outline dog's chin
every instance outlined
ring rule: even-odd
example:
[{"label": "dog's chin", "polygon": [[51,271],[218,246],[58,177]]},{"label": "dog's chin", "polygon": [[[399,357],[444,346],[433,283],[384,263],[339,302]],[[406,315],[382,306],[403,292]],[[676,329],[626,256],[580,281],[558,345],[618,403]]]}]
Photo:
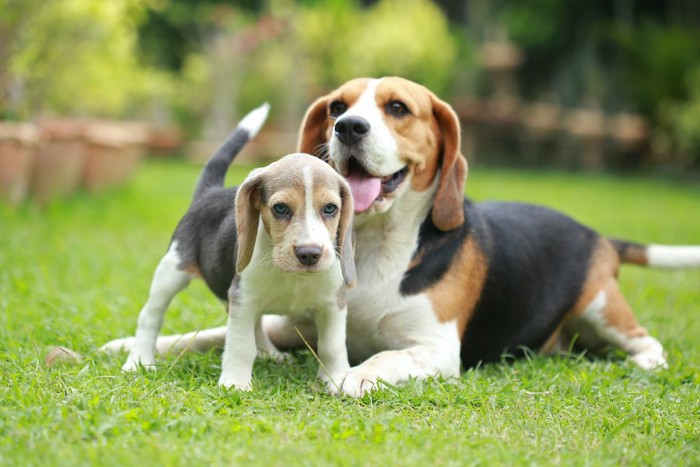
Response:
[{"label": "dog's chin", "polygon": [[310,277],[322,272],[326,271],[332,266],[333,262],[329,262],[323,261],[311,266],[306,266],[299,263],[297,260],[287,262],[275,262],[275,266],[282,272],[286,274],[290,274],[302,277],[310,276]]}]

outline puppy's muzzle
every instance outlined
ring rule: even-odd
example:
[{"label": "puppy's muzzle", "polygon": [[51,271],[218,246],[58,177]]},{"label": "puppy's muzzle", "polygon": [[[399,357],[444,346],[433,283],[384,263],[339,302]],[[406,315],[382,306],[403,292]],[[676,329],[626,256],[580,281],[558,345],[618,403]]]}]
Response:
[{"label": "puppy's muzzle", "polygon": [[295,255],[301,264],[305,266],[312,266],[318,263],[322,255],[322,248],[317,245],[301,245],[294,248]]},{"label": "puppy's muzzle", "polygon": [[361,117],[357,116],[348,116],[337,121],[334,127],[335,134],[340,142],[346,145],[354,145],[361,141],[369,132],[371,127],[368,121]]}]

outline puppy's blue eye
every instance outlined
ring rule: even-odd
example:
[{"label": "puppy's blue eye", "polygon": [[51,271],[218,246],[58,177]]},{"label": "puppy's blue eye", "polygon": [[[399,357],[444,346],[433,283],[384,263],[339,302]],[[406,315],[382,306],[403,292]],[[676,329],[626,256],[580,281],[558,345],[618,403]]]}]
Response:
[{"label": "puppy's blue eye", "polygon": [[285,204],[281,203],[278,203],[274,205],[273,204],[272,209],[275,214],[279,216],[288,216],[291,212],[289,207]]},{"label": "puppy's blue eye", "polygon": [[330,203],[323,207],[323,214],[328,216],[332,216],[333,215],[338,211],[338,207],[334,204]]}]

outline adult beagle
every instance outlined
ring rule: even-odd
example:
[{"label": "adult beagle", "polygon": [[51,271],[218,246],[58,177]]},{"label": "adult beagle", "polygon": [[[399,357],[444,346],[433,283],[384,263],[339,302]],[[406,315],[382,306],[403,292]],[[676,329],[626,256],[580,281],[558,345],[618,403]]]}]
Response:
[{"label": "adult beagle", "polygon": [[247,141],[255,135],[265,119],[268,110],[265,105],[246,116],[204,168],[189,209],[175,230],[168,251],[156,269],[148,300],[140,313],[134,340],[128,343],[117,340],[105,345],[102,350],[118,350],[126,346],[131,350],[122,370],[131,371],[141,366],[152,369],[155,365],[156,343],[166,309],[172,298],[195,278],[202,278],[215,295],[229,304],[220,386],[251,390],[252,367],[258,352],[280,358],[281,354],[261,330],[260,319],[263,314],[280,314],[313,322],[318,329],[319,377],[326,381],[329,391],[336,393],[349,366],[345,342],[347,305],[345,295],[347,287],[354,287],[355,271],[352,256],[352,230],[353,204],[348,185],[328,164],[308,154],[291,154],[263,168],[253,170],[239,188],[223,188],[225,174],[234,157]]},{"label": "adult beagle", "polygon": [[[313,103],[306,114],[300,133],[299,150],[325,158],[349,182],[355,202],[357,287],[348,294],[348,349],[351,359],[362,363],[352,368],[343,381],[342,391],[359,396],[382,380],[394,385],[410,378],[424,378],[431,375],[458,376],[461,364],[464,368],[501,359],[504,354],[519,355],[526,348],[548,353],[568,349],[573,339],[578,347],[599,350],[610,345],[626,351],[635,364],[648,369],[667,366],[662,345],[639,325],[618,287],[616,277],[621,262],[660,267],[700,267],[700,246],[644,246],[620,240],[611,240],[553,210],[528,204],[495,202],[473,203],[463,196],[468,165],[460,150],[460,125],[452,108],[421,85],[397,77],[377,79],[354,79]],[[281,345],[296,344],[288,326],[268,329],[273,341]]]},{"label": "adult beagle", "polygon": [[[598,350],[612,346],[625,350],[635,364],[648,369],[667,366],[662,345],[639,325],[618,288],[616,277],[621,263],[673,268],[700,267],[700,246],[649,246],[609,239],[553,210],[527,204],[491,202],[475,204],[463,196],[468,165],[460,150],[460,128],[458,118],[449,105],[422,86],[400,78],[355,79],[311,104],[301,127],[298,150],[326,159],[348,181],[355,201],[355,255],[357,286],[348,292],[347,343],[350,360],[359,363],[346,374],[341,385],[342,392],[359,397],[382,381],[392,384],[431,376],[454,377],[464,368],[500,360],[504,354],[522,355],[524,347],[549,354],[568,349],[573,340],[578,347]],[[294,326],[311,339],[315,329],[312,323],[284,317],[264,316],[263,329],[277,347],[291,348],[303,345]],[[205,349],[222,343],[224,328],[158,339],[161,352],[189,341],[195,348]]]}]

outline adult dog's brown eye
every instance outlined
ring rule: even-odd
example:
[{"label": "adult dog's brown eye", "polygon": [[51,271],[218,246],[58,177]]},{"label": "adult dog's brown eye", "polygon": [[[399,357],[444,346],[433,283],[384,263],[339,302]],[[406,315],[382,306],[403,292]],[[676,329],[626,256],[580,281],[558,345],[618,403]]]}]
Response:
[{"label": "adult dog's brown eye", "polygon": [[343,114],[347,109],[347,105],[341,101],[334,101],[329,105],[330,116],[335,118]]},{"label": "adult dog's brown eye", "polygon": [[393,116],[401,117],[411,113],[406,105],[406,104],[401,101],[397,100],[392,100],[386,105],[385,109],[387,113]]}]

